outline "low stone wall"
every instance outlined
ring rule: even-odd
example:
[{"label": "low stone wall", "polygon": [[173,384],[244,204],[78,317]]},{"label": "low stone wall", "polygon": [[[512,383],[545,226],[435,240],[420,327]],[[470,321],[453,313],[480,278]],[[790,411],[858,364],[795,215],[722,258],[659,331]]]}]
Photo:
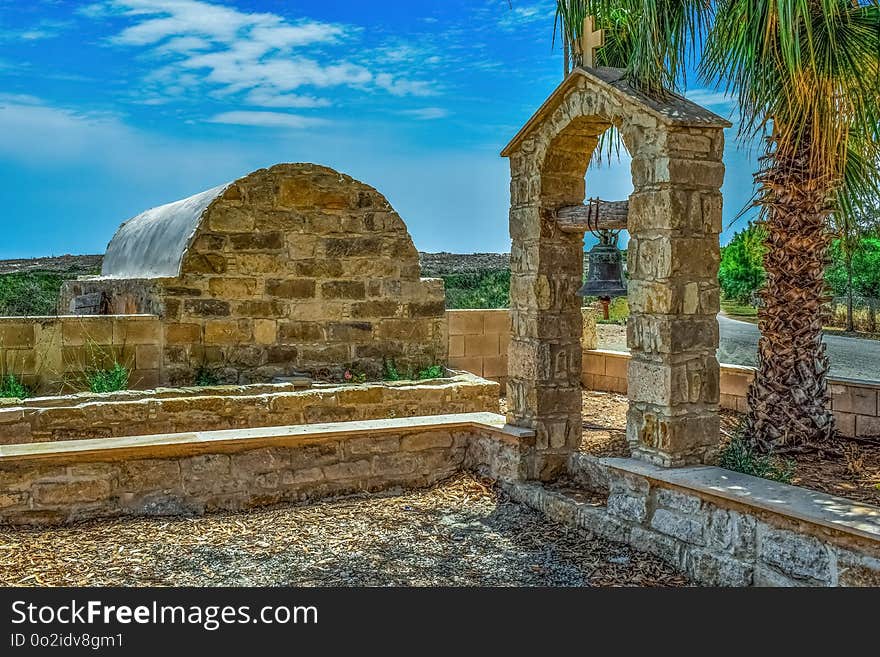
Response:
[{"label": "low stone wall", "polygon": [[162,349],[162,328],[158,317],[149,315],[117,315],[111,316],[5,317],[0,317],[0,374],[13,374],[32,390],[40,394],[53,394],[60,391],[81,390],[85,388],[85,374],[89,371],[111,367],[115,360],[131,370],[130,387],[142,389],[154,388],[159,383]]},{"label": "low stone wall", "polygon": [[[240,510],[283,502],[303,501],[342,494],[431,485],[465,468],[484,469],[485,449],[471,450],[472,441],[482,444],[490,437],[499,437],[498,444],[519,446],[530,431],[504,427],[504,417],[486,413],[304,426],[71,442],[46,445],[19,445],[0,448],[0,525],[57,525],[88,519],[133,515],[173,515]],[[499,470],[488,464],[489,472]]]},{"label": "low stone wall", "polygon": [[319,385],[305,389],[289,384],[173,390],[167,389],[145,393],[130,392],[105,395],[88,394],[28,400],[16,405],[0,405],[0,444],[12,444],[228,429],[250,427],[265,427],[386,418],[498,411],[499,385],[462,371],[449,378],[418,382],[397,382],[350,385]]},{"label": "low stone wall", "polygon": [[[880,435],[880,382],[833,378],[828,378],[832,407],[837,423],[837,427],[842,435],[859,437]],[[627,371],[630,358],[629,353],[597,349],[585,352],[583,359],[582,383],[587,389],[627,394]],[[720,407],[744,413],[747,409],[747,392],[755,373],[755,368],[722,363],[720,377]]]},{"label": "low stone wall", "polygon": [[571,475],[583,486],[608,493],[607,505],[579,501],[572,496],[531,483],[508,483],[506,487],[514,498],[547,514],[552,519],[579,527],[610,540],[625,542],[636,549],[654,554],[687,573],[697,582],[709,586],[880,586],[880,508],[861,504],[813,491],[707,466],[668,469],[631,459],[600,459],[579,453],[570,462]]}]

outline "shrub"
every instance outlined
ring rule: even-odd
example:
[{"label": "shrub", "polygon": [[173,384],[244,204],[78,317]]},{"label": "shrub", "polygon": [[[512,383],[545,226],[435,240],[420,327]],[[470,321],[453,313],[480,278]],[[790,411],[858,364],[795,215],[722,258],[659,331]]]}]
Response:
[{"label": "shrub", "polygon": [[491,270],[473,273],[447,275],[442,277],[445,284],[447,309],[489,309],[510,307],[510,270]]},{"label": "shrub", "polygon": [[719,466],[729,470],[785,483],[790,483],[795,473],[795,465],[793,461],[780,459],[770,454],[758,454],[742,435],[735,435],[722,451],[719,460]]},{"label": "shrub", "polygon": [[122,391],[128,388],[130,372],[125,366],[115,362],[112,368],[101,370],[94,370],[86,373],[86,378],[90,391],[96,393],[104,393]]},{"label": "shrub", "polygon": [[19,379],[12,374],[8,374],[0,377],[0,398],[11,398],[24,399],[30,396],[29,390],[23,385]]}]

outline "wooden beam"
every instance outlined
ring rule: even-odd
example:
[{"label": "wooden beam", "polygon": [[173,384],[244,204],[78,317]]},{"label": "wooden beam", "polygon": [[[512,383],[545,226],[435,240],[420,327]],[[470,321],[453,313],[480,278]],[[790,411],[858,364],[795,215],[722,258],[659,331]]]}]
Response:
[{"label": "wooden beam", "polygon": [[588,225],[589,205],[566,206],[556,209],[557,224],[563,232],[586,233],[590,228],[604,230],[621,230],[627,228],[628,206],[628,200],[622,201],[599,201],[598,219],[592,227]]}]

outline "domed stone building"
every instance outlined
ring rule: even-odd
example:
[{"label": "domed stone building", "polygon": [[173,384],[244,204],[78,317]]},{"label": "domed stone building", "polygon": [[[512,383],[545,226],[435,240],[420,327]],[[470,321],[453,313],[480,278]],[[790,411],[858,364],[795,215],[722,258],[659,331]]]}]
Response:
[{"label": "domed stone building", "polygon": [[61,304],[73,314],[156,314],[162,318],[164,329],[161,370],[163,383],[191,383],[199,370],[209,369],[226,382],[265,381],[299,372],[339,374],[346,369],[377,376],[385,359],[394,359],[399,369],[423,367],[446,361],[445,294],[440,279],[421,279],[417,251],[402,219],[378,190],[331,169],[313,164],[278,164],[191,197],[146,211],[121,225],[108,246],[100,275],[66,283]]}]

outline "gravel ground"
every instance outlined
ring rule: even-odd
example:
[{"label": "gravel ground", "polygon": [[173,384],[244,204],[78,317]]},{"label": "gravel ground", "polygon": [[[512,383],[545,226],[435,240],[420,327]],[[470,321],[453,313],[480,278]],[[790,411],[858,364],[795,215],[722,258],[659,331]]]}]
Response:
[{"label": "gravel ground", "polygon": [[581,531],[550,522],[545,517],[498,494],[495,490],[466,475],[429,489],[395,495],[348,498],[314,504],[193,518],[104,521],[60,529],[0,529],[0,584],[5,585],[338,586],[687,586],[687,579],[654,557],[639,553],[626,546],[588,537]]}]

